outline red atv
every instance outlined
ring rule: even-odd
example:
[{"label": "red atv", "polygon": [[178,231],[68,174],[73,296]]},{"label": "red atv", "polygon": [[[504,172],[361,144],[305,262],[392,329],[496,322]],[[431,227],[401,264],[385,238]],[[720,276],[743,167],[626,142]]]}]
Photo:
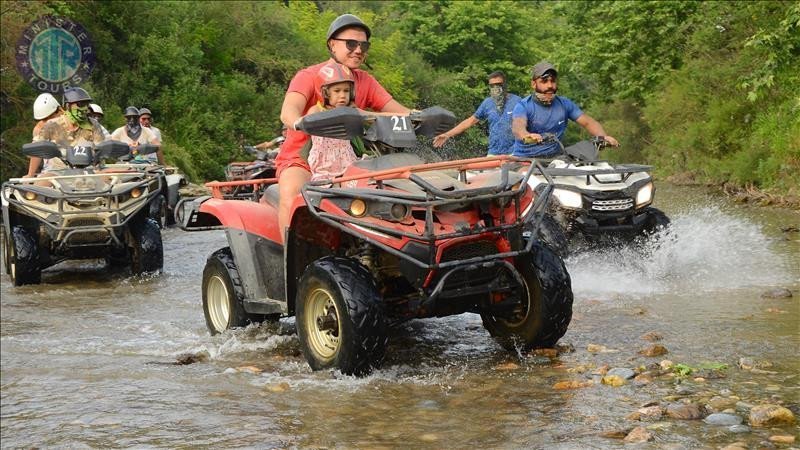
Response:
[{"label": "red atv", "polygon": [[[269,152],[261,151],[252,146],[243,146],[244,150],[256,157],[255,161],[243,162],[232,162],[225,167],[225,173],[226,181],[254,180],[269,179],[274,178],[276,173],[276,168],[274,160],[277,155],[278,151],[274,150]],[[264,187],[264,184],[259,183],[257,184],[248,184],[222,187],[221,191],[226,199],[258,199],[260,196],[259,187]],[[283,141],[284,137],[280,137],[273,141],[280,143]]]},{"label": "red atv", "polygon": [[339,108],[305,117],[300,127],[309,134],[345,139],[360,137],[365,151],[382,155],[357,161],[339,178],[308,183],[293,202],[291,224],[282,243],[277,219],[278,187],[272,180],[259,202],[223,200],[220,190],[231,182],[209,182],[215,195],[184,202],[183,230],[226,229],[229,245],[210,255],[202,277],[203,305],[207,324],[212,334],[248,324],[293,315],[304,354],[312,369],[338,368],[345,374],[365,375],[383,362],[387,343],[387,327],[412,318],[439,317],[470,312],[480,314],[487,330],[509,351],[553,346],[566,331],[572,315],[571,280],[560,257],[535,237],[553,185],[534,192],[526,183],[532,173],[544,170],[530,160],[507,157],[489,157],[427,164],[414,154],[396,151],[418,145],[417,135],[433,136],[451,128],[455,120],[453,114],[436,106],[410,116],[372,117],[365,133],[365,118],[352,108]]}]

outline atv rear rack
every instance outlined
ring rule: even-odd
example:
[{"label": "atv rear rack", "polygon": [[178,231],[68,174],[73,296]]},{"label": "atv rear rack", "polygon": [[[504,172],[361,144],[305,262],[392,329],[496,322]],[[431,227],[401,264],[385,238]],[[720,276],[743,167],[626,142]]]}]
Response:
[{"label": "atv rear rack", "polygon": [[[536,235],[554,187],[553,180],[538,161],[502,156],[413,166],[386,170],[360,175],[308,183],[300,190],[311,214],[323,222],[358,238],[364,238],[364,233],[388,237],[405,237],[428,246],[427,262],[373,239],[370,243],[422,269],[445,269],[465,265],[486,263],[530,253],[533,243],[531,238],[522,249],[452,261],[436,263],[436,241],[446,239],[485,235],[492,233],[507,233],[514,230],[529,231]],[[319,209],[325,198],[349,198],[397,203],[425,210],[425,229],[422,234],[406,232],[356,218],[332,214]],[[452,233],[436,234],[434,228],[434,208],[468,202],[478,203],[482,212],[492,200],[508,198],[499,204],[501,219],[509,206],[514,208],[516,218],[513,222],[466,227]],[[468,170],[488,169],[501,168],[501,181],[496,185],[470,189],[447,191],[437,188],[415,173],[456,168],[462,175]],[[527,181],[535,170],[542,174],[549,183],[535,198],[533,205],[524,211],[519,210],[521,198],[529,188]],[[391,179],[407,179],[423,189],[424,196],[384,190],[382,181]],[[378,189],[351,189],[326,186],[367,178],[375,181]],[[510,181],[509,172],[517,168],[519,163],[531,165],[521,179]]]}]

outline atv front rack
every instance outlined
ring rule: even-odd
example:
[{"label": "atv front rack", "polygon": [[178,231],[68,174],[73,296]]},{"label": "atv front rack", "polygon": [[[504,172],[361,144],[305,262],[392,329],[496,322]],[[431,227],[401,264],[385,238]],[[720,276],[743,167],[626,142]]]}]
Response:
[{"label": "atv front rack", "polygon": [[[124,175],[134,178],[142,177],[140,172],[105,172],[101,173],[35,178],[11,179],[2,185],[2,198],[4,204],[14,205],[20,211],[35,218],[55,233],[65,233],[59,240],[70,247],[91,247],[107,245],[111,240],[118,245],[122,243],[113,231],[126,225],[135,214],[123,215],[123,209],[117,197],[137,188],[144,188],[157,181],[158,188],[149,190],[147,195],[136,208],[137,211],[149,203],[156,196],[161,194],[162,181],[159,177],[145,178],[133,186],[126,187],[125,192],[115,192],[116,184],[104,190],[65,193],[54,188],[38,186],[33,183],[51,180],[60,180],[72,178],[91,178]],[[87,210],[68,210],[65,206],[69,204],[97,206],[88,212],[90,214],[109,214],[109,224],[62,225],[66,223],[71,223],[70,218],[88,215]],[[109,239],[101,243],[70,243],[71,238],[76,235],[103,231],[109,235]],[[36,195],[36,202],[32,200],[24,202],[11,195],[16,191],[18,196],[30,193]],[[36,211],[43,213],[39,216]],[[37,203],[43,203],[40,207]]]},{"label": "atv front rack", "polygon": [[[522,249],[475,257],[456,261],[436,262],[436,241],[446,239],[485,235],[489,233],[507,233],[514,230],[529,231],[535,236],[548,205],[554,186],[553,180],[539,162],[507,156],[500,156],[429,164],[383,170],[366,174],[307,183],[300,191],[312,215],[327,224],[353,236],[363,239],[366,233],[386,237],[405,237],[428,247],[428,253],[424,261],[372,238],[370,243],[389,253],[409,262],[422,269],[443,269],[474,264],[482,264],[530,253],[533,243],[531,238]],[[355,217],[332,214],[320,209],[322,201],[331,198],[348,198],[402,204],[410,208],[425,209],[425,226],[422,234],[407,232]],[[482,212],[496,199],[500,209],[501,223],[466,226],[454,232],[437,234],[434,225],[434,210],[440,207],[468,202],[477,204]],[[458,170],[460,179],[466,179],[466,170],[501,169],[500,181],[495,185],[476,188],[447,191],[438,188],[417,174],[423,172],[437,170]],[[535,198],[532,205],[522,211],[520,205],[522,197],[529,188],[527,183],[534,170],[542,174],[549,183]],[[407,179],[420,188],[424,195],[386,190],[384,182],[391,179]],[[375,189],[351,189],[339,187],[326,187],[332,183],[339,186],[350,181],[372,179],[376,185]],[[524,164],[531,165],[521,179],[511,179],[508,172],[519,169]],[[513,207],[515,220],[508,223],[501,222],[508,207]]]},{"label": "atv front rack", "polygon": [[[628,178],[635,173],[648,172],[652,171],[652,166],[646,165],[628,164],[626,165],[618,165],[614,168],[602,169],[594,169],[590,171],[571,168],[545,168],[544,171],[551,176],[565,176],[586,177],[586,184],[590,185],[592,179],[601,184],[609,184],[623,182],[627,181]],[[621,174],[620,180],[603,180],[596,177],[599,175],[608,175],[611,174]]]}]

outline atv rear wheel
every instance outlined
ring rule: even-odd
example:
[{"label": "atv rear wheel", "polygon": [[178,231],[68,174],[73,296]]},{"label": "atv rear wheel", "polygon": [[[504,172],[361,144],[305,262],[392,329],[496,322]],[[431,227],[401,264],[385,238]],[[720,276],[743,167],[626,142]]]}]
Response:
[{"label": "atv rear wheel", "polygon": [[660,231],[666,229],[670,226],[671,222],[664,212],[656,208],[650,207],[647,212],[648,216],[646,220],[646,224],[643,228],[643,232],[648,235],[650,235]]},{"label": "atv rear wheel", "polygon": [[131,223],[129,230],[131,261],[131,269],[132,273],[137,274],[160,271],[163,267],[163,247],[159,225],[152,218],[145,218],[144,220]]},{"label": "atv rear wheel", "polygon": [[336,257],[325,257],[311,264],[306,270],[300,281],[297,297],[296,314],[297,331],[305,357],[313,370],[336,368],[347,375],[366,375],[381,364],[385,355],[386,344],[388,340],[382,299],[371,274],[363,265],[351,259]]},{"label": "atv rear wheel", "polygon": [[37,284],[41,283],[41,269],[40,256],[38,242],[31,231],[21,226],[16,226],[12,229],[11,236],[6,245],[7,256],[9,263],[9,273],[14,286],[19,286],[29,284]]},{"label": "atv rear wheel", "polygon": [[534,243],[530,258],[521,259],[517,267],[525,284],[522,294],[523,302],[511,315],[498,316],[487,312],[481,314],[484,326],[495,339],[506,349],[526,351],[533,348],[550,348],[566,333],[572,314],[573,295],[571,289],[571,280],[562,260],[555,252],[546,245],[538,241]]},{"label": "atv rear wheel", "polygon": [[221,333],[229,329],[244,327],[252,323],[261,323],[267,316],[256,314],[249,314],[245,311],[243,303],[244,293],[239,273],[234,261],[229,246],[215,251],[207,260],[203,273],[202,287],[203,309],[207,326],[212,336]]}]

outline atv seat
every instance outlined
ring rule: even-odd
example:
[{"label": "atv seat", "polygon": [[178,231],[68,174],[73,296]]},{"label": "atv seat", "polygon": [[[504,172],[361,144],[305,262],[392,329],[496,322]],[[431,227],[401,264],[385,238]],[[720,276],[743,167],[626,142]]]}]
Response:
[{"label": "atv seat", "polygon": [[379,157],[355,161],[353,165],[360,168],[371,171],[377,171],[390,169],[400,167],[424,164],[424,161],[416,155],[409,153],[395,153],[391,154],[385,155]]}]

